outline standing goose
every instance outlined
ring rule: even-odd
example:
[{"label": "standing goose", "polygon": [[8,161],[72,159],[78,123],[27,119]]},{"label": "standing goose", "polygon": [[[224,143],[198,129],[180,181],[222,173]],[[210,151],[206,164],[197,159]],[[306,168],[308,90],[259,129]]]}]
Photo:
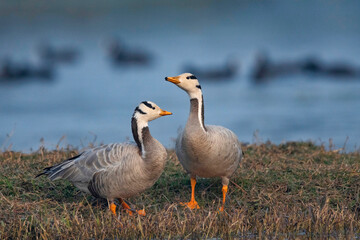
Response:
[{"label": "standing goose", "polygon": [[[148,122],[163,116],[173,114],[163,110],[155,104],[149,101],[145,101],[135,108],[131,121],[133,137],[136,143],[118,143],[105,145],[87,150],[76,156],[56,165],[44,169],[44,171],[37,176],[47,175],[50,180],[67,179],[82,191],[89,193],[96,197],[108,199],[110,211],[115,214],[116,208],[114,200],[118,198],[122,206],[131,216],[134,211],[125,202],[123,198],[131,197],[151,187],[160,176],[164,169],[167,153],[163,145],[151,136],[148,126]],[[144,210],[137,211],[139,215],[146,215]]]},{"label": "standing goose", "polygon": [[223,186],[222,188],[223,196],[222,205],[219,211],[223,211],[229,182],[229,177],[234,173],[238,166],[243,154],[241,149],[241,145],[236,135],[228,129],[221,126],[204,125],[204,105],[201,87],[196,77],[190,73],[184,73],[175,77],[166,77],[165,80],[173,83],[187,92],[190,98],[190,112],[187,123],[184,129],[179,135],[176,142],[176,153],[180,162],[186,171],[190,173],[192,192],[190,202],[181,204],[188,206],[190,209],[199,208],[198,204],[195,200],[194,193],[196,182],[196,176],[208,178],[215,177],[221,177]]}]

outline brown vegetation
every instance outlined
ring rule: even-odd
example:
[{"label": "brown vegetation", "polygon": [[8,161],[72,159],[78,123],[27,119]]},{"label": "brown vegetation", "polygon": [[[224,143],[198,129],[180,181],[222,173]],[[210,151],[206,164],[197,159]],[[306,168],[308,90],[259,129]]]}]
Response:
[{"label": "brown vegetation", "polygon": [[256,146],[252,145],[244,147],[245,156],[229,187],[229,192],[225,212],[221,214],[217,211],[221,202],[221,181],[217,179],[199,179],[196,189],[196,197],[202,209],[193,211],[182,207],[177,203],[190,199],[190,180],[179,164],[173,151],[169,151],[169,160],[162,176],[153,187],[137,197],[127,200],[136,208],[146,207],[147,216],[129,216],[120,209],[117,219],[108,211],[106,202],[81,193],[67,181],[50,182],[46,177],[33,178],[43,168],[59,162],[76,154],[76,150],[71,149],[52,151],[41,149],[37,153],[27,154],[16,152],[0,152],[0,239],[23,239],[27,238],[62,239],[149,238],[153,239],[176,238],[186,239],[195,238],[306,238],[310,237],[323,238],[359,238],[360,225],[360,153],[341,153],[325,150],[310,143],[290,143],[278,145],[267,143]]}]

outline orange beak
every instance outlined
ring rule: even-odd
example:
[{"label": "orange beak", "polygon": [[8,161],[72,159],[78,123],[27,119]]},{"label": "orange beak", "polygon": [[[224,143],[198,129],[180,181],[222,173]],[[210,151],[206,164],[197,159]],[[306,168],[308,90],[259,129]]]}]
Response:
[{"label": "orange beak", "polygon": [[179,78],[179,76],[175,76],[177,77],[165,77],[165,80],[171,82],[175,84],[179,84],[180,83]]},{"label": "orange beak", "polygon": [[164,110],[160,109],[161,110],[160,114],[161,116],[172,115],[172,113]]}]

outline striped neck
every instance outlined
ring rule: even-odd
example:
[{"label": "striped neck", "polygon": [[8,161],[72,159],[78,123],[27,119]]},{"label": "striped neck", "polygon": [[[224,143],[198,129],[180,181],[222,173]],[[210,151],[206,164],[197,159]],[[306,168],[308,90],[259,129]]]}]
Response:
[{"label": "striped neck", "polygon": [[188,122],[193,121],[197,122],[200,126],[203,131],[206,132],[206,130],[204,122],[204,104],[203,97],[201,94],[201,97],[193,98],[190,99],[190,113],[189,117]]},{"label": "striped neck", "polygon": [[133,137],[136,143],[143,158],[145,158],[146,151],[145,150],[145,143],[144,139],[147,138],[146,135],[149,135],[151,138],[150,132],[148,127],[148,123],[137,119],[138,118],[132,117],[131,123],[132,129]]}]

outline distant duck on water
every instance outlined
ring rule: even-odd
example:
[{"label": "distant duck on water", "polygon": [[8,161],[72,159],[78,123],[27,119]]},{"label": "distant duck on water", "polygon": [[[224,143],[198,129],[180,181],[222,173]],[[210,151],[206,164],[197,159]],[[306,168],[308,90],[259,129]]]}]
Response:
[{"label": "distant duck on water", "polygon": [[356,67],[351,64],[344,61],[337,61],[329,63],[326,63],[315,57],[308,57],[301,61],[300,60],[300,64],[302,69],[305,73],[309,73],[315,75],[319,75],[328,76],[334,78],[351,78],[360,77],[360,68]]},{"label": "distant duck on water", "polygon": [[222,204],[220,211],[224,210],[225,201],[230,177],[236,171],[243,156],[241,145],[236,135],[230,130],[221,126],[205,125],[204,120],[204,101],[201,87],[196,77],[190,73],[185,73],[175,77],[166,77],[165,80],[171,82],[188,93],[190,100],[190,113],[184,130],[178,135],[175,148],[177,157],[184,168],[190,175],[192,192],[190,202],[182,204],[192,209],[200,208],[195,198],[194,194],[197,176],[206,178],[221,177],[223,188],[222,186],[223,197]]},{"label": "distant duck on water", "polygon": [[132,131],[135,143],[118,143],[105,145],[87,150],[76,156],[56,165],[44,169],[44,171],[37,176],[47,175],[50,180],[66,179],[73,183],[79,189],[84,192],[89,193],[96,197],[107,199],[109,203],[109,207],[112,213],[116,214],[116,210],[115,199],[118,199],[123,208],[131,215],[134,211],[141,215],[146,215],[144,210],[135,211],[128,206],[123,199],[131,197],[136,195],[151,187],[160,176],[164,169],[167,153],[162,144],[152,137],[149,130],[148,122],[163,116],[173,114],[163,110],[154,103],[149,101],[145,101],[136,107],[131,120]]},{"label": "distant duck on water", "polygon": [[253,79],[255,83],[263,83],[269,81],[269,80],[277,77],[281,77],[301,72],[301,68],[300,68],[298,63],[293,61],[287,61],[274,63],[265,52],[261,52],[257,54],[255,62],[255,66],[253,67],[252,72],[251,78]]},{"label": "distant duck on water", "polygon": [[150,64],[152,60],[152,56],[147,52],[143,50],[137,49],[131,49],[127,46],[121,41],[117,39],[111,39],[106,46],[108,55],[113,64],[121,66],[122,65],[126,66],[129,65],[148,65]]},{"label": "distant duck on water", "polygon": [[78,49],[75,48],[70,46],[56,47],[48,43],[40,43],[36,49],[41,61],[52,64],[65,63],[73,63],[78,59],[80,54]]},{"label": "distant duck on water", "polygon": [[29,80],[47,80],[45,81],[52,80],[54,74],[54,70],[51,64],[36,64],[29,62],[25,62],[19,63],[15,62],[8,58],[6,58],[0,61],[0,82],[15,82]]},{"label": "distant duck on water", "polygon": [[239,64],[233,59],[228,58],[224,65],[219,66],[215,66],[206,68],[188,64],[184,67],[184,72],[190,72],[197,76],[198,77],[205,80],[223,81],[231,79],[236,75],[240,67]]},{"label": "distant duck on water", "polygon": [[311,74],[311,76],[328,77],[341,80],[350,79],[360,78],[360,68],[352,65],[343,61],[336,61],[331,63],[327,63],[323,61],[316,57],[307,57],[302,59],[281,61],[272,61],[266,53],[260,52],[256,57],[255,64],[252,71],[251,77],[255,83],[261,83],[268,82],[273,79],[285,77],[302,74]]}]

